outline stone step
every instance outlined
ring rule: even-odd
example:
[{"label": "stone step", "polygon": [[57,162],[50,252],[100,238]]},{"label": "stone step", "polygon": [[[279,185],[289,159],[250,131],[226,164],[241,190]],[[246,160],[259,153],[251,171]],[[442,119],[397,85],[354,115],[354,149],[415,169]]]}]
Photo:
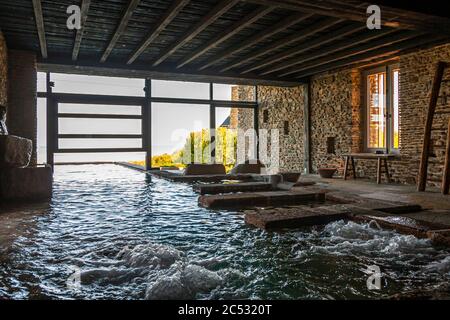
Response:
[{"label": "stone step", "polygon": [[245,222],[256,227],[264,229],[289,229],[315,225],[324,225],[337,220],[346,219],[348,211],[346,208],[339,206],[327,206],[312,208],[304,206],[305,207],[269,210],[260,210],[255,212],[245,213]]},{"label": "stone step", "polygon": [[427,231],[427,237],[432,240],[433,244],[437,245],[441,245],[450,247],[450,229],[444,229],[440,230],[431,230]]},{"label": "stone step", "polygon": [[258,182],[246,182],[242,183],[238,183],[218,184],[198,184],[193,186],[194,191],[200,193],[201,195],[214,194],[234,193],[241,192],[269,191],[272,189],[272,185],[270,183]]},{"label": "stone step", "polygon": [[204,195],[199,197],[199,205],[203,207],[219,209],[220,208],[247,208],[259,206],[259,207],[276,206],[303,204],[310,202],[325,201],[325,193],[321,192],[295,191],[270,191],[268,192],[258,192],[237,194],[215,195]]},{"label": "stone step", "polygon": [[380,227],[394,230],[400,233],[407,234],[411,234],[419,238],[428,238],[428,233],[434,230],[441,230],[446,227],[440,224],[432,223],[420,220],[402,216],[380,215],[354,215],[351,216],[353,220],[361,222],[366,222],[375,221]]},{"label": "stone step", "polygon": [[373,210],[391,214],[402,214],[419,212],[424,209],[419,205],[410,203],[388,201],[369,198],[363,197],[356,195],[352,194],[348,194],[341,192],[330,192],[332,193],[327,193],[326,198],[328,200],[337,202],[342,203],[350,203],[361,208],[362,209]]},{"label": "stone step", "polygon": [[217,183],[225,180],[248,181],[253,180],[253,176],[249,174],[243,174],[231,175],[227,174],[207,175],[190,175],[186,176],[180,173],[174,173],[166,171],[159,171],[155,170],[150,172],[151,174],[156,176],[162,178],[175,182],[188,183],[204,182],[209,183]]}]

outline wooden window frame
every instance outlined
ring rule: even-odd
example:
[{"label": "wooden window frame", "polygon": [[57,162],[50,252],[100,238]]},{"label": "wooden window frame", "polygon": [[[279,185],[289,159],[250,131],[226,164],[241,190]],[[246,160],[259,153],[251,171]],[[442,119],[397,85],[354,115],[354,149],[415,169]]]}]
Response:
[{"label": "wooden window frame", "polygon": [[[400,70],[399,63],[394,63],[373,68],[363,71],[363,98],[364,108],[363,112],[364,126],[364,132],[363,136],[364,140],[364,148],[365,152],[373,153],[379,151],[389,154],[400,154],[400,148],[394,148],[394,119],[393,112],[394,114],[393,95],[394,89],[393,74],[395,70]],[[369,125],[370,121],[369,116],[369,98],[368,94],[369,90],[368,75],[385,72],[385,81],[384,86],[385,90],[384,94],[385,112],[384,116],[385,122],[385,148],[369,148]],[[400,114],[399,116],[399,132],[400,130]],[[401,94],[399,89],[399,95]]]}]

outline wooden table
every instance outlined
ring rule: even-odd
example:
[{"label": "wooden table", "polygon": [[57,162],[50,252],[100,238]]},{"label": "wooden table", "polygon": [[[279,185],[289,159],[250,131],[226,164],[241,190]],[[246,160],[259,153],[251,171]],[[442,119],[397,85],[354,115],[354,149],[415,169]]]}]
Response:
[{"label": "wooden table", "polygon": [[391,182],[388,165],[388,160],[394,159],[398,156],[394,154],[386,154],[364,153],[352,153],[348,154],[344,154],[343,156],[345,159],[344,180],[347,180],[347,178],[350,164],[353,172],[353,178],[356,179],[355,159],[372,160],[377,160],[377,184],[381,184],[382,168],[384,167],[386,177],[388,182]]}]

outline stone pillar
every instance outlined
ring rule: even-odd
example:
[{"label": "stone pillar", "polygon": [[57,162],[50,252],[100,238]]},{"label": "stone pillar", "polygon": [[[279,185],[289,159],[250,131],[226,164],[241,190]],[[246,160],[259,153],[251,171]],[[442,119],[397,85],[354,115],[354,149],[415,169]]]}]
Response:
[{"label": "stone pillar", "polygon": [[37,95],[37,80],[36,55],[32,52],[13,50],[9,50],[8,55],[8,72],[9,76],[8,83],[8,105],[7,123],[9,134],[26,138],[32,140],[33,144],[33,153],[31,159],[30,166],[35,166],[37,162]]},{"label": "stone pillar", "polygon": [[2,105],[6,106],[7,104],[7,98],[8,68],[7,49],[6,42],[4,38],[3,34],[0,29],[0,105]]}]

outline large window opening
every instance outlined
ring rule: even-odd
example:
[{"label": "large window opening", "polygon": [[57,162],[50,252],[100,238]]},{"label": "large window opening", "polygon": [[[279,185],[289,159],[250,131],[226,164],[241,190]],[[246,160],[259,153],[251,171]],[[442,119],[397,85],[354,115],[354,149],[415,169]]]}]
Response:
[{"label": "large window opening", "polygon": [[[57,164],[62,163],[127,162],[150,168],[169,167],[183,168],[190,163],[222,163],[230,170],[239,159],[237,149],[240,143],[250,150],[243,151],[246,159],[257,156],[255,150],[248,147],[253,143],[257,143],[256,134],[252,138],[246,130],[254,127],[257,106],[256,99],[256,87],[221,84],[142,79],[135,79],[100,77],[66,74],[49,74],[38,72],[38,155],[39,163]],[[238,139],[238,129],[244,129],[242,139]],[[248,157],[249,151],[254,153]]]},{"label": "large window opening", "polygon": [[389,153],[397,153],[400,146],[399,135],[400,131],[399,122],[399,79],[400,75],[398,66],[394,65],[369,70],[365,75],[366,83],[366,148],[369,152],[378,151],[383,151]]}]

